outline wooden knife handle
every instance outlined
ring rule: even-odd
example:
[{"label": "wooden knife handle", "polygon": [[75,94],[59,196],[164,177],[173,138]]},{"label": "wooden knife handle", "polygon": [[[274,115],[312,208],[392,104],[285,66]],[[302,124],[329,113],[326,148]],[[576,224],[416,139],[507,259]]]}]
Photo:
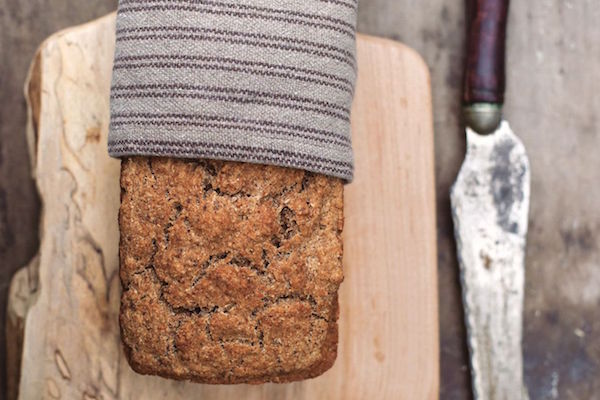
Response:
[{"label": "wooden knife handle", "polygon": [[463,100],[466,105],[477,103],[489,103],[500,104],[504,102],[505,82],[505,60],[506,36],[509,0],[467,0],[468,46]]}]

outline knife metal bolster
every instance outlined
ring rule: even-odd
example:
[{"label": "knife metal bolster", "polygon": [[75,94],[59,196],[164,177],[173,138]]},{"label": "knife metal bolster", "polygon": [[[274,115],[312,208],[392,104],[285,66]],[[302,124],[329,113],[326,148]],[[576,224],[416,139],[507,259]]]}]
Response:
[{"label": "knife metal bolster", "polygon": [[496,132],[502,121],[502,104],[488,103],[474,103],[462,107],[466,125],[467,126],[476,132],[482,135],[486,135]]},{"label": "knife metal bolster", "polygon": [[480,135],[467,127],[467,154],[456,182],[451,191],[451,201],[463,293],[475,399],[490,400],[524,400],[528,398],[523,382],[522,347],[522,320],[525,270],[524,263],[530,192],[530,168],[524,146],[511,130],[507,122],[503,121],[492,135]]}]

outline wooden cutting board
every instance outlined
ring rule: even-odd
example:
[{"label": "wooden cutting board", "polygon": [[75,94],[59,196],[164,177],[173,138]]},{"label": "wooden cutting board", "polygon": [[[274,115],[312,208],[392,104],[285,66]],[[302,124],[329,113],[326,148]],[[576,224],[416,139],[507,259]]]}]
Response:
[{"label": "wooden cutting board", "polygon": [[360,35],[358,42],[359,76],[353,115],[353,138],[356,162],[356,179],[345,192],[345,281],[342,286],[339,355],[335,366],[322,377],[295,384],[250,386],[207,386],[138,375],[129,368],[121,349],[118,322],[120,287],[118,276],[118,251],[119,161],[108,158],[106,144],[109,119],[109,93],[114,44],[115,17],[111,16],[54,35],[42,45],[33,64],[26,90],[30,112],[28,135],[36,179],[43,205],[40,252],[34,261],[15,276],[11,286],[8,330],[11,395],[26,399],[264,399],[268,400],[363,399],[437,399],[439,387],[435,209],[432,110],[428,69],[416,52],[398,43]]}]

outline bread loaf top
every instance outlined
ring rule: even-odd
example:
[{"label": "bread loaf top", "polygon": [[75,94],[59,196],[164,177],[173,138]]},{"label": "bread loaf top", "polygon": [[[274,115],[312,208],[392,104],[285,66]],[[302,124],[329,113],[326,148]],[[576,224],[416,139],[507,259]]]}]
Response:
[{"label": "bread loaf top", "polygon": [[299,170],[242,163],[143,158],[124,159],[121,178],[122,200],[120,215],[121,240],[120,245],[122,294],[121,322],[122,336],[131,365],[138,372],[207,383],[281,382],[316,377],[330,367],[336,358],[338,305],[337,293],[342,277],[343,184],[341,180]]}]

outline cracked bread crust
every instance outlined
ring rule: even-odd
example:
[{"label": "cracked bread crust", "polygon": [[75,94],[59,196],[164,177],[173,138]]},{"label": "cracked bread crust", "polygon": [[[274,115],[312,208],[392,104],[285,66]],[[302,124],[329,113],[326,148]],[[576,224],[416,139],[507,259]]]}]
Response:
[{"label": "cracked bread crust", "polygon": [[122,339],[130,365],[139,373],[213,384],[287,382],[317,377],[333,365],[337,352],[338,289],[342,281],[343,182],[338,179],[299,170],[271,166],[219,161],[134,157],[123,159],[121,168],[120,251],[120,276],[123,288],[120,317]]}]

